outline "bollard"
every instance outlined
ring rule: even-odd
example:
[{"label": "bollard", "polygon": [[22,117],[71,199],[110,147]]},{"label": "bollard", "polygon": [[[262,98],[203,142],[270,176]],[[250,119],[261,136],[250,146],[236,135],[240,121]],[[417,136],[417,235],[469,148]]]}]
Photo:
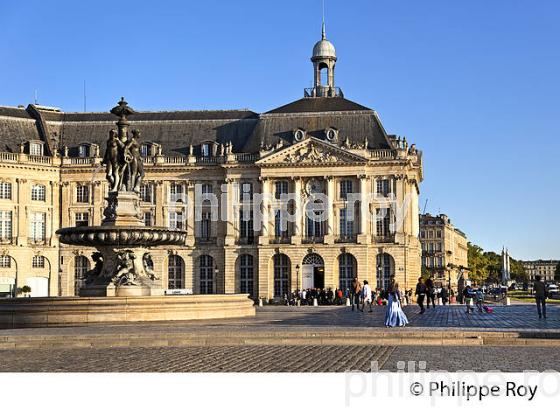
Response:
[{"label": "bollard", "polygon": [[261,298],[259,298],[258,305],[259,307],[263,307],[263,299]]},{"label": "bollard", "polygon": [[313,306],[318,306],[318,303],[317,298],[313,298]]},{"label": "bollard", "polygon": [[346,306],[349,306],[347,307],[351,306],[350,299],[351,298],[346,298]]},{"label": "bollard", "polygon": [[297,306],[300,307],[301,306],[301,302],[298,298],[297,302]]},{"label": "bollard", "polygon": [[511,305],[511,301],[509,297],[505,297],[507,298],[504,298],[503,305],[505,306],[509,306]]}]

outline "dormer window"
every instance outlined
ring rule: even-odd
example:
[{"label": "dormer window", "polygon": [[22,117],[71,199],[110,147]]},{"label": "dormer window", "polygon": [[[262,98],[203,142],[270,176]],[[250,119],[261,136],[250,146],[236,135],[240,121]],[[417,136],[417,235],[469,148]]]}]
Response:
[{"label": "dormer window", "polygon": [[29,154],[31,155],[42,156],[44,152],[44,144],[41,142],[36,142],[32,141],[30,142],[29,143]]},{"label": "dormer window", "polygon": [[80,144],[78,148],[78,156],[81,157],[89,157],[90,155],[90,145],[88,144]]},{"label": "dormer window", "polygon": [[142,144],[140,148],[140,154],[142,157],[146,157],[150,156],[151,153],[149,152],[151,151],[150,148],[151,148],[150,145],[146,144]]},{"label": "dormer window", "polygon": [[205,143],[201,145],[201,155],[204,157],[209,157],[211,152],[211,148],[210,143]]},{"label": "dormer window", "polygon": [[306,131],[300,128],[294,131],[294,140],[298,142],[303,140],[304,139],[306,135]]},{"label": "dormer window", "polygon": [[336,142],[338,138],[338,130],[334,128],[327,128],[325,131],[325,135],[326,139],[330,142]]}]

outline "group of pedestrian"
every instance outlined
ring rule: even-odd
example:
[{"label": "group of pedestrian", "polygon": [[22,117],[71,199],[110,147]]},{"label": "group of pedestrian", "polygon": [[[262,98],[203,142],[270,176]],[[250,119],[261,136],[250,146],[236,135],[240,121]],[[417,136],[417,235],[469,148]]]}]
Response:
[{"label": "group of pedestrian", "polygon": [[285,304],[291,306],[302,305],[306,305],[313,306],[316,299],[318,305],[342,305],[344,302],[344,292],[338,288],[333,291],[331,288],[324,289],[316,288],[309,288],[311,289],[296,290],[289,295],[285,295]]},{"label": "group of pedestrian", "polygon": [[[386,291],[387,302],[387,306],[385,318],[385,325],[388,327],[401,327],[408,324],[408,320],[402,308],[402,300],[405,296],[400,292],[398,283],[395,280],[395,276],[391,274],[389,286]],[[373,291],[367,280],[363,280],[363,286],[356,276],[352,281],[351,290],[351,298],[352,310],[364,312],[366,305],[372,313],[372,305],[382,303],[378,302],[382,297],[381,291]]]}]

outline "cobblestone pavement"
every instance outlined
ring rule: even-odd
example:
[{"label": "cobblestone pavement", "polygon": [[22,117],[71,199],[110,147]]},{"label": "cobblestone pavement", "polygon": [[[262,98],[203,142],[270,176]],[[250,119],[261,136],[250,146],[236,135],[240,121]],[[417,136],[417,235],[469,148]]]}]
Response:
[{"label": "cobblestone pavement", "polygon": [[397,371],[399,362],[415,361],[417,366],[420,361],[425,361],[427,370],[461,371],[466,370],[519,372],[525,370],[543,371],[548,370],[560,371],[560,351],[556,348],[492,347],[419,347],[356,346],[244,346],[236,347],[143,348],[80,349],[52,350],[3,351],[0,366],[1,372],[323,372],[370,371],[372,361],[377,361],[380,370]]},{"label": "cobblestone pavement", "polygon": [[[148,322],[138,323],[92,324],[80,326],[45,328],[11,329],[0,329],[0,336],[25,335],[76,335],[103,334],[119,332],[133,334],[152,332],[191,332],[212,330],[251,331],[320,328],[338,329],[345,328],[384,328],[385,307],[374,307],[372,313],[351,311],[350,307],[299,307],[271,306],[257,309],[257,316],[247,318],[205,320],[177,322]],[[495,306],[492,314],[475,312],[467,316],[464,306],[438,306],[434,309],[427,310],[425,314],[419,315],[417,306],[406,306],[404,309],[410,321],[408,328],[436,329],[441,331],[447,329],[514,330],[547,331],[560,332],[560,306],[548,306],[548,319],[538,320],[535,306],[526,304],[508,306]]]}]

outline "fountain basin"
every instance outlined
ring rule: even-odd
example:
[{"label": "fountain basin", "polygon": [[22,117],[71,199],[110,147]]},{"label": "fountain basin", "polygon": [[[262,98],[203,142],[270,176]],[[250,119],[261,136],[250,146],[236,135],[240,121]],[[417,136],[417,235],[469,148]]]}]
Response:
[{"label": "fountain basin", "polygon": [[100,226],[91,226],[62,228],[56,231],[59,236],[60,242],[64,244],[95,247],[104,246],[124,247],[139,246],[146,247],[166,245],[184,245],[187,233],[184,231],[177,231],[161,227],[129,226],[117,226],[104,225]]}]

